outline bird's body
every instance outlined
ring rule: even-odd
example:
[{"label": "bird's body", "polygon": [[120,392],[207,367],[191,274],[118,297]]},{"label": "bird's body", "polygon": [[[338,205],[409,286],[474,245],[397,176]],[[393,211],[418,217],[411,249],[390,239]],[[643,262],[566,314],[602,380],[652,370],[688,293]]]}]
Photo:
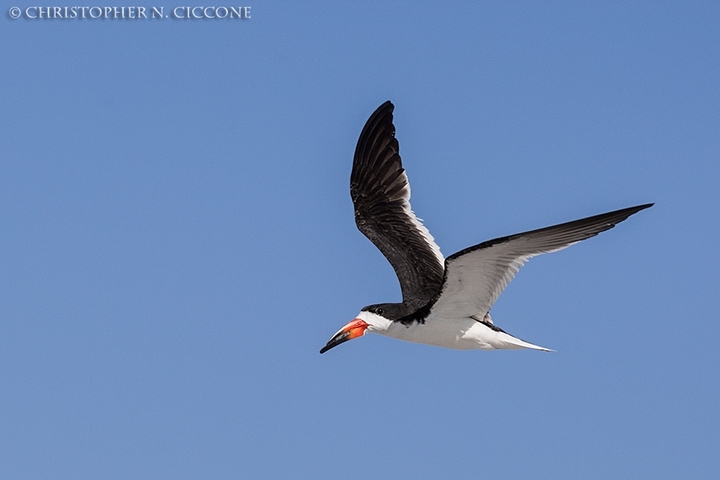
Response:
[{"label": "bird's body", "polygon": [[371,115],[360,136],[356,149],[351,178],[351,191],[357,226],[378,248],[393,266],[401,286],[403,301],[399,303],[374,304],[363,308],[356,318],[336,333],[321,351],[323,353],[336,345],[371,332],[411,342],[463,350],[478,349],[524,349],[549,350],[516,338],[494,325],[488,311],[522,265],[534,256],[559,250],[611,228],[631,215],[653,205],[647,204],[623,209],[571,222],[487,241],[460,251],[445,259],[428,230],[413,213],[409,205],[410,188],[400,157],[392,119],[393,104],[386,102]]},{"label": "bird's body", "polygon": [[528,343],[512,336],[487,321],[479,321],[472,317],[445,317],[431,314],[426,318],[424,323],[416,322],[405,324],[387,319],[379,315],[366,311],[361,311],[357,318],[364,320],[368,325],[367,331],[410,342],[461,350],[484,349],[482,350],[527,348],[548,351],[549,349]]}]

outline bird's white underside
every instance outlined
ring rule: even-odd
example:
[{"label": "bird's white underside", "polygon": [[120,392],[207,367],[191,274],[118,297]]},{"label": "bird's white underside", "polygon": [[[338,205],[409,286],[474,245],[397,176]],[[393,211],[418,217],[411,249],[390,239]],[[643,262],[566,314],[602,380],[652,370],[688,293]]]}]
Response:
[{"label": "bird's white underside", "polygon": [[425,323],[414,323],[408,326],[388,320],[376,314],[364,310],[357,316],[369,325],[367,331],[410,342],[430,345],[459,350],[474,350],[517,349],[526,348],[547,351],[552,350],[529,343],[503,332],[497,331],[470,317],[458,318],[434,318],[432,314],[427,318]]}]

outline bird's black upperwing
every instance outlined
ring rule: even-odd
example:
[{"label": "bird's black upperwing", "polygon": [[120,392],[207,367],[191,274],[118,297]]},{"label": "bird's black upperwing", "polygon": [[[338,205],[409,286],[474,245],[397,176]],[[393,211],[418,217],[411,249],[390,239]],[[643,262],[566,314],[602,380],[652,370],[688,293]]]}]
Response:
[{"label": "bird's black upperwing", "polygon": [[444,259],[431,234],[411,210],[409,183],[401,161],[398,142],[395,138],[395,128],[392,122],[394,105],[388,101],[379,107],[367,121],[359,138],[354,157],[350,187],[352,200],[354,204],[356,224],[361,232],[372,241],[392,265],[399,279],[404,304],[417,308],[427,304],[438,292],[443,281]]}]

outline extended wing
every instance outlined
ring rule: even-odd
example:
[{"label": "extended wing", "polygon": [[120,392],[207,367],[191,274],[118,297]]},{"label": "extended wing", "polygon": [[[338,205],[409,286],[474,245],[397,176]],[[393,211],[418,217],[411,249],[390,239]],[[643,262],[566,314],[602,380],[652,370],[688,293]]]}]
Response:
[{"label": "extended wing", "polygon": [[355,211],[356,224],[361,232],[372,241],[392,265],[400,282],[404,304],[417,308],[427,304],[438,292],[443,280],[444,258],[429,231],[414,214],[409,203],[410,189],[406,173],[402,166],[398,142],[395,138],[395,128],[392,122],[394,106],[388,100],[371,115],[363,129],[357,144],[352,171],[350,189]]},{"label": "extended wing", "polygon": [[484,318],[501,293],[526,261],[534,256],[559,250],[609,229],[636,213],[653,205],[647,204],[619,210],[549,227],[487,241],[463,250],[448,257],[446,261],[444,282],[441,293],[430,310],[433,316],[439,318],[464,318],[472,316],[480,321]]}]

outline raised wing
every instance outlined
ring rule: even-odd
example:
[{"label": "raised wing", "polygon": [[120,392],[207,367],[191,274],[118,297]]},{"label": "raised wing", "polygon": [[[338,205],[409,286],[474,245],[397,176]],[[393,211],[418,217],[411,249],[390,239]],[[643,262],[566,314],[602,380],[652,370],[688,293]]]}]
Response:
[{"label": "raised wing", "polygon": [[594,216],[566,223],[492,240],[467,248],[448,257],[446,261],[444,282],[441,293],[430,310],[435,318],[464,318],[472,316],[479,320],[483,319],[502,292],[521,267],[528,259],[541,254],[557,251],[609,229],[636,213],[653,205],[646,204]]},{"label": "raised wing", "polygon": [[399,146],[395,136],[395,128],[392,122],[394,105],[388,101],[379,107],[367,121],[359,138],[355,153],[350,186],[351,196],[354,204],[356,224],[361,232],[372,241],[392,265],[400,282],[404,304],[417,308],[427,304],[438,292],[443,280],[444,258],[430,233],[413,212],[410,205],[410,186],[399,155]]}]

